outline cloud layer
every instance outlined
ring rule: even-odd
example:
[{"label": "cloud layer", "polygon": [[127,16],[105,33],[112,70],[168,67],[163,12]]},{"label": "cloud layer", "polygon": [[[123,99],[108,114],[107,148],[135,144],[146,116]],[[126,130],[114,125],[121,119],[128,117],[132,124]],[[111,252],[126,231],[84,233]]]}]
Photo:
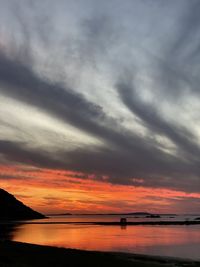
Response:
[{"label": "cloud layer", "polygon": [[[183,1],[179,0],[161,5],[161,1],[125,1],[125,5],[118,1],[104,1],[100,4],[96,1],[76,1],[61,1],[55,6],[53,1],[41,3],[37,1],[25,1],[6,4],[2,1],[0,37],[0,100],[2,104],[0,118],[0,150],[2,163],[11,164],[25,164],[42,168],[68,170],[82,173],[84,179],[92,175],[98,180],[105,180],[111,183],[149,187],[158,188],[162,187],[190,192],[199,192],[200,188],[199,165],[200,146],[200,129],[198,122],[200,112],[198,62],[200,21],[198,14],[200,7],[198,1]],[[40,120],[35,119],[39,116]]]}]

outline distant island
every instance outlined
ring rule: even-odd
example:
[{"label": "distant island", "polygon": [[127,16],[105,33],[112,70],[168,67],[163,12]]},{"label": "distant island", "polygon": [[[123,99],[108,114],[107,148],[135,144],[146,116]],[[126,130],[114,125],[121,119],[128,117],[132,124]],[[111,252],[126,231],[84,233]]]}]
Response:
[{"label": "distant island", "polygon": [[72,215],[74,214],[68,213],[49,213],[51,214],[47,214],[47,216],[67,216]]},{"label": "distant island", "polygon": [[52,213],[47,215],[50,216],[83,216],[100,216],[98,215],[105,216],[134,216],[150,218],[160,218],[162,216],[177,216],[177,214],[161,214],[157,214],[146,212],[133,212],[125,213],[121,212],[123,213]]},{"label": "distant island", "polygon": [[71,216],[69,215],[76,216],[97,216],[95,215],[100,216],[98,215],[105,216],[113,216],[111,215],[120,216],[150,216],[155,215],[147,212],[132,212],[130,213],[73,213],[75,214],[71,213],[56,213],[46,214],[49,216]]},{"label": "distant island", "polygon": [[18,200],[12,195],[6,191],[2,189],[0,189],[0,220],[22,220],[41,219],[46,217],[42,214],[36,211],[25,205],[20,201]]},{"label": "distant island", "polygon": [[86,216],[90,216],[101,215],[108,216],[113,215],[128,216],[132,215],[135,216],[149,216],[153,214],[146,212],[132,212],[130,213],[74,213],[76,214],[68,213],[63,213],[47,214],[50,216],[59,216],[68,215],[83,216],[81,215]]}]

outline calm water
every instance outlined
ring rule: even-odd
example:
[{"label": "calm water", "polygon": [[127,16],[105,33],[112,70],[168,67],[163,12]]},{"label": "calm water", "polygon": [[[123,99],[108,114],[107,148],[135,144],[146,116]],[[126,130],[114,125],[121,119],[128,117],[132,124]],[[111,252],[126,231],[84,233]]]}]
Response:
[{"label": "calm water", "polygon": [[[70,248],[74,248],[90,250],[113,251],[118,251],[154,255],[170,256],[195,259],[200,259],[200,225],[184,226],[128,226],[126,227],[114,226],[79,225],[71,223],[73,224],[23,224],[13,229],[10,239],[17,241],[39,244],[56,246]],[[69,221],[73,222],[78,221],[119,221],[119,216],[81,216],[77,217],[71,216],[66,217],[59,217],[42,220],[39,221],[43,222],[48,221],[60,222]],[[145,218],[129,218],[128,221],[140,220],[141,222]],[[175,220],[185,219],[189,217],[176,217]],[[164,220],[174,220],[174,218],[165,217]]]}]

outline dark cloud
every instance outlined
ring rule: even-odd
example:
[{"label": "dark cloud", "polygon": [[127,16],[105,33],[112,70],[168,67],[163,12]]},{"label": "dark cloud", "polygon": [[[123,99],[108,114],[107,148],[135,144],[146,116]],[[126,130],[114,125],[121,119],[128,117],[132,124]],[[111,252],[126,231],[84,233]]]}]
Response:
[{"label": "dark cloud", "polygon": [[[199,170],[198,166],[189,164],[170,158],[164,158],[162,153],[158,154],[150,153],[146,151],[139,150],[135,151],[121,149],[113,152],[107,149],[96,150],[76,150],[72,152],[63,153],[62,151],[57,152],[56,156],[43,152],[40,150],[32,150],[24,145],[6,141],[1,141],[0,145],[1,151],[8,161],[26,164],[45,168],[64,169],[84,172],[86,175],[80,178],[86,179],[90,174],[94,174],[97,179],[103,179],[103,174],[109,177],[108,181],[112,183],[125,184],[130,184],[138,186],[158,187],[165,187],[175,189],[197,192],[198,190],[199,181],[197,177]],[[132,177],[143,177],[143,184],[132,182]],[[188,177],[189,175],[192,182],[188,186]],[[143,154],[147,152],[147,155]]]},{"label": "dark cloud", "polygon": [[164,118],[160,116],[159,111],[156,107],[151,104],[146,103],[141,100],[138,95],[134,87],[131,83],[129,85],[127,80],[127,84],[119,83],[117,86],[120,98],[125,105],[126,105],[128,109],[140,118],[147,128],[149,128],[154,134],[156,133],[168,137],[176,145],[177,145],[184,157],[189,153],[191,157],[195,156],[198,157],[200,152],[200,148],[196,145],[197,141],[190,131],[188,131],[186,127],[181,127],[169,122]]},{"label": "dark cloud", "polygon": [[84,97],[68,88],[64,88],[60,85],[49,82],[38,77],[28,68],[21,63],[10,59],[1,53],[0,56],[0,73],[1,93],[19,100],[31,105],[36,106],[41,109],[62,120],[67,121],[77,127],[90,132],[90,131],[100,135],[101,129],[96,129],[95,120],[99,119],[103,120],[105,115],[100,106],[98,106],[87,101]]},{"label": "dark cloud", "polygon": [[199,48],[200,48],[198,40],[198,38],[200,31],[200,26],[199,28],[200,20],[199,16],[200,8],[200,2],[197,0],[193,0],[189,2],[188,1],[184,7],[185,7],[182,11],[182,15],[180,18],[180,22],[178,26],[176,33],[175,31],[176,36],[174,37],[174,41],[172,46],[171,46],[169,50],[175,57],[180,59],[183,58],[189,60],[194,59],[193,57],[194,55],[198,56]]},{"label": "dark cloud", "polygon": [[0,140],[0,151],[8,161],[18,163],[22,163],[35,166],[42,166],[48,168],[61,168],[62,165],[59,160],[53,159],[46,154],[41,151],[34,150],[27,147],[24,143],[8,141]]}]

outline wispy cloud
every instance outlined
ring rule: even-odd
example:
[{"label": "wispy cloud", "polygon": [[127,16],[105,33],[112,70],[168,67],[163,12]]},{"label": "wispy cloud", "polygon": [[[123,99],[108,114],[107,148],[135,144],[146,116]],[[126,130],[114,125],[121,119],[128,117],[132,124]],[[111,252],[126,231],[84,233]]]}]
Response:
[{"label": "wispy cloud", "polygon": [[[18,122],[14,107],[4,104],[4,109],[0,116],[0,152],[2,156],[2,162],[9,164],[25,164],[42,168],[48,168],[81,172],[84,179],[92,175],[97,180],[107,181],[111,183],[140,186],[149,187],[160,188],[164,187],[191,192],[198,192],[200,188],[199,177],[200,129],[197,123],[199,115],[198,67],[196,58],[199,50],[198,34],[200,22],[198,18],[199,5],[198,1],[185,1],[177,0],[174,4],[170,3],[161,6],[159,1],[127,1],[123,4],[119,1],[104,1],[100,4],[96,1],[79,1],[75,4],[71,1],[61,1],[55,6],[53,1],[48,2],[49,9],[45,9],[47,2],[42,3],[29,1],[21,3],[15,1],[11,4],[0,3],[5,15],[1,17],[0,40],[0,90],[2,102],[11,100],[22,109],[21,117],[26,117],[26,120]],[[42,123],[38,129],[32,121],[37,112],[48,120],[48,132]],[[80,138],[71,142],[67,132],[68,128]],[[26,114],[31,114],[29,122]],[[64,12],[67,7],[71,12]]]}]

